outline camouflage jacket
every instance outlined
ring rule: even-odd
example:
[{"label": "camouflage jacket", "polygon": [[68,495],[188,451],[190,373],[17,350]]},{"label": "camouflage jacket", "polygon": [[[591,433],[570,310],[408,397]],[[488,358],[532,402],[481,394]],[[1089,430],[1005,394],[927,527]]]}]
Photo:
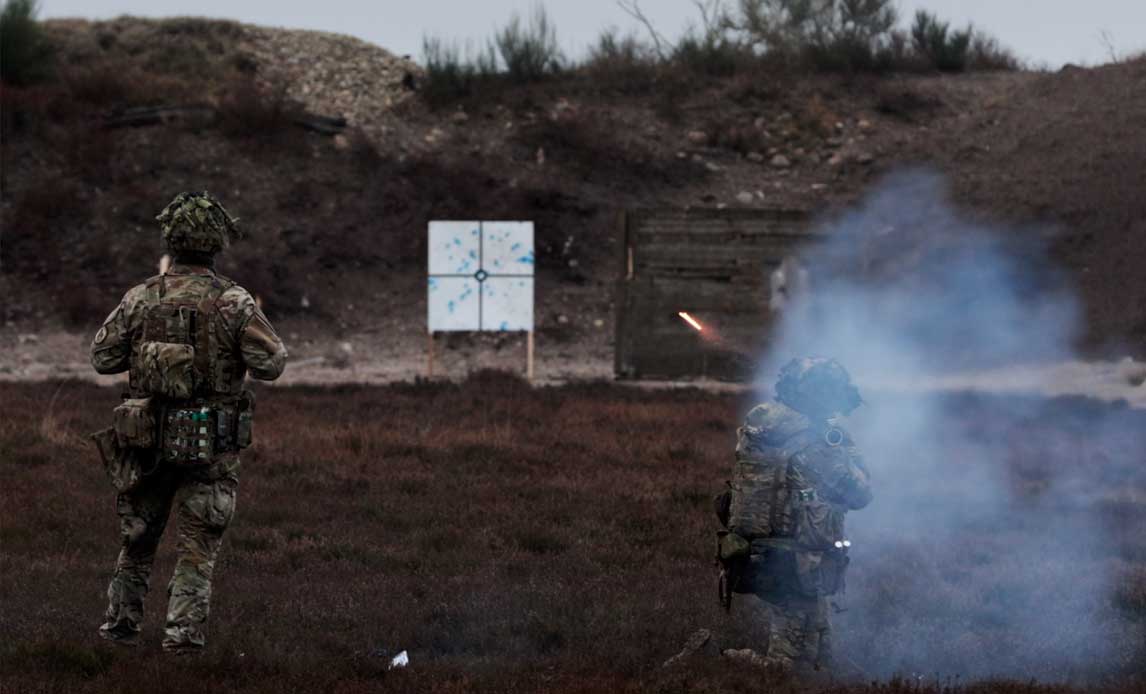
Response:
[{"label": "camouflage jacket", "polygon": [[[753,529],[746,535],[806,538],[812,545],[843,538],[843,524],[846,511],[862,509],[872,501],[872,493],[869,472],[855,443],[847,433],[830,422],[815,422],[779,401],[769,401],[755,409],[760,413],[757,427],[744,426],[738,431],[737,464],[734,475],[734,488],[738,477],[747,489],[758,479],[765,485],[776,470],[783,482],[766,493],[745,493],[742,503],[746,505],[739,513],[733,505],[734,524]],[[766,509],[753,509],[755,503],[776,507]],[[760,516],[768,514],[772,520],[766,523]],[[810,505],[818,506],[820,510],[811,510]],[[810,522],[814,527],[800,527]],[[800,498],[815,499],[809,503]],[[807,511],[798,512],[802,505]]]},{"label": "camouflage jacket", "polygon": [[[133,353],[137,355],[143,336],[146,311],[157,291],[166,300],[193,303],[208,295],[213,285],[221,282],[225,288],[214,303],[215,318],[211,332],[210,376],[204,396],[232,395],[240,392],[247,373],[259,380],[274,380],[283,372],[287,356],[285,346],[248,291],[205,267],[175,264],[163,275],[152,278],[128,291],[116,309],[111,312],[95,336],[90,349],[91,362],[96,371],[102,374],[120,373],[132,368]],[[133,392],[133,396],[139,397],[147,394]]]}]

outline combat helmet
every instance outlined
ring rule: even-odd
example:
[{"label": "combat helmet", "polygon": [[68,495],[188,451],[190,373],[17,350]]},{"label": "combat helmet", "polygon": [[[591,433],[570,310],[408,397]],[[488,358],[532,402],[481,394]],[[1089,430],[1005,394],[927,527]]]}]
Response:
[{"label": "combat helmet", "polygon": [[237,219],[232,217],[220,203],[207,192],[184,192],[177,195],[155,218],[161,225],[163,242],[172,253],[188,252],[214,254],[228,246],[231,241],[241,239],[242,235],[237,225]]},{"label": "combat helmet", "polygon": [[846,369],[837,360],[821,357],[805,357],[793,359],[781,369],[775,388],[778,400],[792,408],[813,418],[826,418],[839,414],[848,414],[861,404],[862,400]]}]

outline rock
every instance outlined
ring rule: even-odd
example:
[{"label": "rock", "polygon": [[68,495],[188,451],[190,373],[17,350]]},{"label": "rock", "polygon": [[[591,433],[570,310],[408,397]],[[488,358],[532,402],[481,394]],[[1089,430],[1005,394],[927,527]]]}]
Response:
[{"label": "rock", "polygon": [[740,203],[746,205],[750,204],[754,201],[754,197],[752,193],[747,191],[740,191],[736,196],[736,200]]},{"label": "rock", "polygon": [[824,190],[828,187],[827,184],[821,183],[814,183],[809,186],[812,191],[820,191]]},{"label": "rock", "polygon": [[691,635],[680,652],[667,660],[663,663],[662,667],[670,667],[679,663],[697,653],[702,651],[712,640],[712,635],[710,631],[706,629],[699,629]]},{"label": "rock", "polygon": [[831,156],[828,161],[828,166],[835,168],[841,167],[844,162],[844,158],[838,153]]},{"label": "rock", "polygon": [[464,110],[458,109],[451,117],[451,121],[456,124],[461,124],[466,123],[469,119],[468,114]]},{"label": "rock", "polygon": [[599,329],[604,327],[604,320],[600,319],[595,319],[593,322],[594,327]]},{"label": "rock", "polygon": [[569,323],[569,319],[566,315],[562,314],[557,316],[557,323],[561,325],[565,325]]},{"label": "rock", "polygon": [[747,160],[757,163],[762,163],[765,159],[764,155],[760,153],[755,151],[750,151],[746,156]]},{"label": "rock", "polygon": [[689,142],[695,145],[705,145],[708,141],[708,135],[704,131],[698,130],[692,130],[687,133],[686,137]]},{"label": "rock", "polygon": [[426,143],[431,144],[437,143],[442,137],[444,133],[440,128],[434,127],[423,138]]},{"label": "rock", "polygon": [[344,150],[348,149],[350,144],[348,138],[342,133],[334,135],[333,140],[334,147],[339,150]]},{"label": "rock", "polygon": [[306,295],[303,295],[300,300],[300,307],[306,309],[304,308],[309,308],[311,304],[310,301]]},{"label": "rock", "polygon": [[682,160],[688,158],[688,154],[686,152],[682,151],[677,151],[676,154],[676,158]]},{"label": "rock", "polygon": [[869,121],[865,119],[861,119],[857,125],[861,131],[866,133],[872,131],[874,128],[873,124]]},{"label": "rock", "polygon": [[873,163],[875,158],[870,152],[861,152],[856,156],[856,160],[859,164],[864,165],[869,165]]},{"label": "rock", "polygon": [[539,147],[536,152],[535,158],[538,166],[544,165],[545,161],[545,152],[543,147]]},{"label": "rock", "polygon": [[727,649],[721,652],[721,655],[730,660],[754,666],[763,667],[767,665],[767,659],[751,649],[746,648],[744,649]]},{"label": "rock", "polygon": [[706,169],[711,172],[718,172],[722,170],[721,166],[713,162],[706,162],[705,165]]},{"label": "rock", "polygon": [[785,169],[791,166],[790,160],[782,154],[777,154],[771,158],[770,165],[774,168],[781,169]]},{"label": "rock", "polygon": [[35,344],[39,343],[39,336],[35,334],[20,334],[17,336],[17,340],[20,345],[29,344]]}]

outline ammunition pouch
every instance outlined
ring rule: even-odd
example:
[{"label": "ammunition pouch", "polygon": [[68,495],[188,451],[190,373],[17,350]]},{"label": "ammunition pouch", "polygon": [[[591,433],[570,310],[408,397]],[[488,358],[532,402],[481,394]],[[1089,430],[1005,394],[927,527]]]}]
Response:
[{"label": "ammunition pouch", "polygon": [[195,348],[189,344],[150,341],[141,343],[133,353],[131,368],[132,390],[176,400],[190,399],[195,389]]},{"label": "ammunition pouch", "polygon": [[121,493],[129,492],[136,487],[144,474],[141,460],[142,450],[135,448],[121,446],[115,427],[109,427],[90,435],[97,448],[106,473],[114,488]]},{"label": "ammunition pouch", "polygon": [[834,549],[814,552],[808,551],[795,552],[795,561],[797,580],[800,592],[808,597],[825,597],[844,592],[846,585],[846,570],[850,561],[846,549]]},{"label": "ammunition pouch", "polygon": [[127,399],[113,410],[114,431],[120,448],[140,448],[149,449],[154,447],[157,441],[156,432],[156,418],[152,406],[152,398]]},{"label": "ammunition pouch", "polygon": [[249,447],[253,441],[253,394],[245,390],[237,400],[198,406],[170,407],[164,412],[162,430],[162,456],[164,460],[181,465],[201,465],[211,463],[217,454],[239,450]]}]

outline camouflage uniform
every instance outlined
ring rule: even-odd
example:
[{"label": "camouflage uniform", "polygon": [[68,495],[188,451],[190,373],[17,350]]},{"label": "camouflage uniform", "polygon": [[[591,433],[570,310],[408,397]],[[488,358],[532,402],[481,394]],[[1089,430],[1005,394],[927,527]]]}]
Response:
[{"label": "camouflage uniform", "polygon": [[832,656],[829,597],[843,588],[844,571],[848,562],[844,518],[847,511],[864,508],[872,499],[868,471],[851,437],[830,418],[856,408],[860,400],[845,371],[834,362],[818,358],[796,360],[786,366],[777,385],[777,398],[752,408],[738,433],[737,458],[727,519],[728,530],[750,542],[750,553],[737,570],[731,590],[743,596],[736,610],[748,620],[748,633],[763,625],[759,662],[787,669],[828,667]]},{"label": "camouflage uniform", "polygon": [[[164,238],[176,259],[167,272],[131,289],[101,327],[91,345],[91,362],[98,373],[113,374],[131,370],[131,398],[154,396],[143,388],[145,366],[140,358],[150,313],[160,303],[205,307],[197,315],[206,328],[186,337],[193,343],[198,335],[209,353],[202,360],[206,373],[199,375],[190,398],[153,397],[160,403],[154,416],[162,423],[165,413],[188,407],[213,409],[216,417],[231,416],[236,403],[250,397],[242,388],[246,374],[265,381],[277,378],[285,367],[286,349],[248,291],[213,272],[212,257],[236,235],[234,222],[216,201],[205,194],[181,194],[158,218],[163,224]],[[163,648],[177,651],[203,647],[213,571],[224,531],[234,514],[240,462],[236,445],[220,445],[208,459],[185,465],[170,461],[166,441],[161,439],[151,448],[136,451],[144,473],[136,486],[118,495],[117,508],[121,523],[122,547],[108,590],[109,605],[99,633],[107,639],[128,644],[136,641],[156,550],[173,505],[178,523],[177,563],[168,588],[169,602]]]}]

